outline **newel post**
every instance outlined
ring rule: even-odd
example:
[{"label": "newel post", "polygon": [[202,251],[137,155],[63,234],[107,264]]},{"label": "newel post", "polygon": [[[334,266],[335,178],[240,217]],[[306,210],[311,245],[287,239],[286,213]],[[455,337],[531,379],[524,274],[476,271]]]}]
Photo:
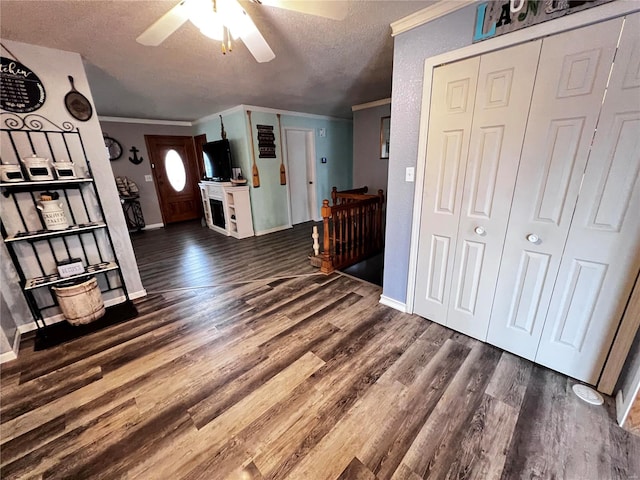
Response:
[{"label": "newel post", "polygon": [[323,218],[323,247],[321,268],[320,272],[328,274],[334,271],[330,251],[330,224],[329,220],[331,216],[331,208],[327,199],[324,199],[321,210],[321,214]]}]

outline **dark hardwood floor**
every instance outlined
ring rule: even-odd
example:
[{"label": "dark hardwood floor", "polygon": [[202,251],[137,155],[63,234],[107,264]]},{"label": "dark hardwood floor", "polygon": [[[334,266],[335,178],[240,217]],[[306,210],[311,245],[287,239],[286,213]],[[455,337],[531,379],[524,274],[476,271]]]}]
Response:
[{"label": "dark hardwood floor", "polygon": [[329,276],[317,275],[306,258],[311,248],[310,225],[247,240],[229,239],[191,222],[133,236],[147,297],[136,301],[139,317],[45,351],[33,351],[33,340],[24,339],[18,359],[1,367],[1,478],[280,479],[534,479],[628,479],[640,477],[640,440],[615,425],[611,397],[602,408],[583,403],[570,392],[573,380],[415,316],[401,313],[379,304],[380,288],[337,273]]}]

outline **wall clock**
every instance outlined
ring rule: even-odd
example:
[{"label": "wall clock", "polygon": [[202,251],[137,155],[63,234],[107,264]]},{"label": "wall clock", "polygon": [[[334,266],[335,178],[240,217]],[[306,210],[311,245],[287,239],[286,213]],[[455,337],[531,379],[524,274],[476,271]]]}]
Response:
[{"label": "wall clock", "polygon": [[112,161],[119,159],[122,155],[123,152],[121,144],[113,138],[108,136],[104,136],[105,147],[109,150],[109,159]]}]

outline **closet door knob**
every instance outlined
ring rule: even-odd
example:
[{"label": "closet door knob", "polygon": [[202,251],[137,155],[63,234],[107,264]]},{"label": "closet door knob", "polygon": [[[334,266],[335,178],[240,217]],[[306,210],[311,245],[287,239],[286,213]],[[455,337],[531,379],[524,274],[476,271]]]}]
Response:
[{"label": "closet door knob", "polygon": [[486,232],[484,228],[480,226],[476,226],[478,227],[475,227],[474,232],[479,235],[484,235]]},{"label": "closet door knob", "polygon": [[537,243],[539,240],[539,236],[535,234],[528,234],[526,238],[529,242],[533,243]]}]

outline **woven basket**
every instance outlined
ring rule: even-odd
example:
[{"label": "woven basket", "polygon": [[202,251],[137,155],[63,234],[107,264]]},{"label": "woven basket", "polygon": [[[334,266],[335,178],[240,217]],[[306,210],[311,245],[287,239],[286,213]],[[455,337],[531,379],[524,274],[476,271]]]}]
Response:
[{"label": "woven basket", "polygon": [[73,325],[78,325],[90,323],[102,317],[105,313],[105,306],[95,277],[81,283],[69,286],[57,287],[52,287],[57,299],[63,314],[67,321]]}]

